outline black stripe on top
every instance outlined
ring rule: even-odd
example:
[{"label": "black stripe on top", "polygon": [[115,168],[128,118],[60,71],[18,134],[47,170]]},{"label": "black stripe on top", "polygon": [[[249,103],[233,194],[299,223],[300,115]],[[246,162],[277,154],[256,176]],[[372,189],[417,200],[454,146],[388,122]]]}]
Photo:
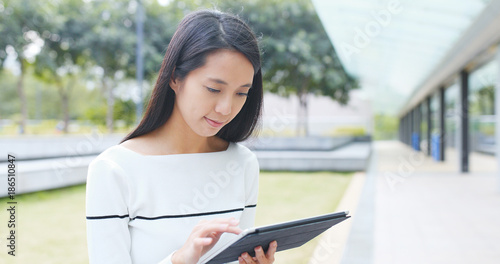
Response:
[{"label": "black stripe on top", "polygon": [[[177,215],[166,215],[154,217],[137,216],[133,218],[130,218],[130,220],[140,219],[147,220],[154,220],[172,218],[176,218],[193,217],[218,214],[232,213],[230,212],[243,211],[245,207],[246,208],[252,208],[256,207],[256,204],[252,205],[248,205],[243,208],[239,208],[220,211],[216,211],[200,213],[191,214]],[[87,216],[86,219],[89,220],[105,219],[114,218],[122,218],[129,217],[128,213],[127,215],[116,215],[94,216]]]},{"label": "black stripe on top", "polygon": [[116,218],[122,218],[129,217],[128,213],[127,215],[114,215],[98,216],[87,216],[86,219],[90,220],[99,219]]}]

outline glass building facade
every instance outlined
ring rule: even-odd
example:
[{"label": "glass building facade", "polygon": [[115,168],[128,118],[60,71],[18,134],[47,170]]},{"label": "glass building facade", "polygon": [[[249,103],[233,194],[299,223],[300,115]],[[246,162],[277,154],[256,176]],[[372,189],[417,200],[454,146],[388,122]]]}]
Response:
[{"label": "glass building facade", "polygon": [[445,93],[445,137],[444,139],[445,147],[449,149],[455,149],[458,145],[458,127],[459,117],[457,107],[458,107],[457,102],[459,98],[458,89],[459,89],[457,81],[453,83],[453,84],[446,88]]},{"label": "glass building facade", "polygon": [[428,135],[427,131],[428,127],[428,122],[427,118],[428,114],[427,107],[427,101],[425,101],[420,104],[421,120],[420,126],[421,136],[421,140],[420,149],[426,153],[427,153],[428,149],[428,145],[427,145],[429,138],[428,140]]},{"label": "glass building facade", "polygon": [[499,66],[497,61],[493,60],[474,71],[470,74],[469,83],[469,129],[470,133],[469,142],[470,150],[473,151],[489,154],[494,154],[495,150],[495,86],[497,85],[498,81]]}]

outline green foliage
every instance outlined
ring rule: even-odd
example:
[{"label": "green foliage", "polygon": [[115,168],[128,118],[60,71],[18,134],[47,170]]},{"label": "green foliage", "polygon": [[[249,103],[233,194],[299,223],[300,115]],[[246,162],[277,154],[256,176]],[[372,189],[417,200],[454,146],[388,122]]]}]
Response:
[{"label": "green foliage", "polygon": [[125,101],[120,99],[116,102],[115,103],[114,108],[114,112],[113,112],[115,121],[116,120],[120,120],[124,122],[126,126],[130,126],[134,125],[135,121],[136,113],[135,103],[131,100],[127,100]]},{"label": "green foliage", "polygon": [[52,2],[23,0],[2,0],[0,4],[2,7],[0,10],[0,37],[0,66],[2,66],[6,55],[6,47],[10,46],[17,55],[17,61],[23,64],[27,63],[25,50],[28,45],[36,43],[37,39],[37,35],[41,36],[43,31],[51,28],[53,20],[51,20],[53,10],[55,10]]},{"label": "green foliage", "polygon": [[[13,0],[0,0],[0,57],[0,69],[7,55],[7,46],[11,46],[27,77],[25,84],[28,118],[75,119],[89,118],[94,124],[104,124],[105,120],[106,88],[112,89],[119,82],[134,78],[136,73],[135,58],[137,40],[135,31],[137,6],[135,1],[123,0],[97,0],[91,1],[71,0],[49,1]],[[313,7],[309,0],[275,0],[225,1],[172,0],[168,6],[160,6],[156,0],[142,0],[145,12],[143,50],[145,79],[151,83],[155,82],[165,51],[178,23],[188,12],[202,8],[214,8],[235,13],[248,22],[260,39],[265,89],[281,95],[314,93],[327,95],[342,103],[347,103],[349,90],[357,87],[356,81],[345,73]],[[17,98],[16,89],[18,78],[5,70],[0,76],[2,81],[0,118],[8,118],[19,111],[21,104],[19,100],[2,100],[6,98]],[[117,97],[112,116],[130,125],[135,116],[134,105]],[[42,46],[35,59],[26,57],[23,49],[35,43]],[[87,82],[92,82],[101,93],[85,89]],[[33,72],[39,80],[32,78]],[[63,105],[69,105],[65,111]]]},{"label": "green foliage", "polygon": [[311,2],[307,0],[292,0],[288,1],[272,0],[255,0],[253,1],[225,1],[220,4],[220,8],[237,11],[241,10],[240,16],[244,18],[258,35],[262,37],[261,42],[261,47],[263,51],[262,62],[265,84],[265,88],[270,91],[281,95],[309,93],[326,95],[343,104],[349,100],[348,92],[357,87],[356,79],[346,74],[322,25]]},{"label": "green foliage", "polygon": [[85,112],[84,111],[84,116],[85,120],[89,120],[92,123],[96,125],[103,125],[103,127],[106,123],[106,106],[105,104],[101,104],[101,105],[97,107],[87,108]]},{"label": "green foliage", "polygon": [[91,7],[86,15],[90,15],[94,20],[92,27],[92,33],[85,36],[87,43],[88,50],[95,64],[102,68],[105,77],[113,78],[118,71],[122,71],[128,76],[133,76],[134,72],[132,65],[135,65],[135,49],[136,37],[132,23],[135,17],[131,13],[126,11],[130,1],[107,1],[101,0],[99,1],[93,1],[89,3]]},{"label": "green foliage", "polygon": [[469,99],[469,113],[472,115],[490,115],[494,114],[495,89],[495,85],[488,85],[480,88],[472,92],[472,93]]},{"label": "green foliage", "polygon": [[74,77],[82,72],[82,68],[91,66],[91,58],[89,57],[90,43],[86,40],[91,31],[96,20],[87,18],[89,7],[81,1],[75,0],[67,0],[57,5],[58,11],[51,19],[52,23],[50,28],[45,28],[40,37],[44,40],[44,44],[36,59],[35,69],[35,73],[42,81],[54,84],[63,100],[66,100],[65,96],[69,94],[73,88],[71,84],[63,83],[62,78]]},{"label": "green foliage", "polygon": [[18,97],[16,89],[16,77],[8,71],[0,71],[1,90],[0,91],[0,119],[5,119],[10,117],[14,114],[18,112],[19,106],[19,100],[16,100]]},{"label": "green foliage", "polygon": [[57,127],[59,120],[43,120],[41,121],[36,122],[36,123],[29,126],[28,126],[30,134],[35,135],[45,134],[56,133],[58,132],[56,127]]},{"label": "green foliage", "polygon": [[397,134],[399,123],[399,119],[395,116],[386,115],[382,114],[376,114],[374,120],[375,124],[374,125],[374,139],[377,140],[383,140],[396,139],[398,135]]},{"label": "green foliage", "polygon": [[340,127],[336,127],[333,132],[332,135],[335,136],[363,136],[367,134],[366,130],[364,127],[356,126],[342,126]]},{"label": "green foliage", "polygon": [[[54,119],[61,118],[60,100],[52,84],[42,82],[33,75],[32,67],[28,67],[26,71],[27,73],[24,82],[26,87],[31,88],[26,90],[26,96],[29,103],[27,107],[28,115],[33,119]],[[9,119],[15,114],[17,114],[18,118],[21,118],[19,113],[20,103],[16,88],[18,76],[14,76],[10,71],[5,70],[0,73],[1,90],[0,91],[0,119]]]},{"label": "green foliage", "polygon": [[[57,119],[47,119],[45,120],[37,120],[33,122],[28,123],[27,128],[27,134],[32,135],[45,135],[49,134],[62,133],[57,127],[61,121]],[[8,125],[4,126],[0,128],[0,135],[15,135],[19,128],[18,122],[20,118],[18,114],[12,116],[13,122]],[[87,132],[80,130],[78,132],[82,133]]]},{"label": "green foliage", "polygon": [[[115,103],[113,110],[113,115],[115,120],[122,120],[126,126],[130,126],[134,125],[135,121],[135,104],[132,100],[128,100],[124,101],[125,100],[118,99]],[[83,115],[85,120],[89,120],[92,124],[96,125],[100,125],[104,126],[106,124],[105,119],[106,121],[106,113],[107,109],[105,103],[101,103],[96,106],[87,108]]]},{"label": "green foliage", "polygon": [[485,135],[490,136],[495,136],[495,124],[493,123],[484,123],[479,126],[479,132],[480,132]]}]

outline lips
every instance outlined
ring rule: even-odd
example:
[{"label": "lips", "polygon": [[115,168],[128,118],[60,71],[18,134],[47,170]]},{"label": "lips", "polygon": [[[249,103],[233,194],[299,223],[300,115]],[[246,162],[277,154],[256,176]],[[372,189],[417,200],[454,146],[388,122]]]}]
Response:
[{"label": "lips", "polygon": [[208,124],[215,128],[218,128],[224,125],[225,122],[220,122],[210,119],[206,117],[204,117]]}]

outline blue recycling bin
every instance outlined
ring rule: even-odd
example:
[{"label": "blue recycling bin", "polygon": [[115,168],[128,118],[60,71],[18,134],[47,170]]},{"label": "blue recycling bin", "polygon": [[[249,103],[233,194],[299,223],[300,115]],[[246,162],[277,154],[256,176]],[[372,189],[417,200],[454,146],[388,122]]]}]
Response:
[{"label": "blue recycling bin", "polygon": [[431,138],[431,154],[434,160],[439,161],[440,159],[440,135],[436,134],[433,134]]},{"label": "blue recycling bin", "polygon": [[414,150],[419,151],[420,151],[420,137],[419,133],[413,132],[412,135],[412,146]]}]

